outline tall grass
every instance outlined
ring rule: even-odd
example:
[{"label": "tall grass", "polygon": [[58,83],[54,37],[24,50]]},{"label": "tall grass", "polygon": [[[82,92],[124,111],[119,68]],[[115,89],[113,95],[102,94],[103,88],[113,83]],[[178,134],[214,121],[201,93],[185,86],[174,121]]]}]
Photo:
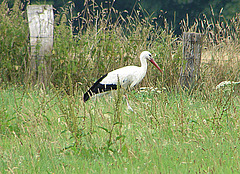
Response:
[{"label": "tall grass", "polygon": [[[156,61],[165,72],[159,75],[155,69],[149,68],[147,76],[142,83],[143,86],[161,85],[170,89],[175,88],[178,84],[181,62],[182,51],[181,38],[174,35],[174,32],[168,24],[168,21],[162,16],[164,25],[160,26],[157,22],[156,18],[149,14],[140,6],[136,6],[130,14],[126,11],[122,12],[117,11],[114,7],[106,8],[91,1],[85,4],[85,9],[76,16],[71,12],[75,5],[70,2],[63,7],[61,11],[55,14],[54,45],[53,55],[47,58],[51,60],[52,72],[49,76],[51,82],[56,86],[63,87],[68,87],[68,77],[72,77],[73,85],[84,91],[90,86],[92,82],[107,72],[120,67],[133,64],[139,65],[139,54],[144,50],[148,50],[153,53]],[[203,34],[202,66],[201,70],[202,84],[211,89],[218,83],[223,80],[232,80],[236,81],[240,78],[238,69],[239,63],[239,14],[237,14],[229,22],[219,13],[217,17],[212,10],[212,17],[201,16],[190,26],[188,17],[182,20],[182,30],[200,32]],[[19,1],[15,1],[15,5],[13,9],[9,9],[4,1],[1,5],[1,31],[2,36],[1,67],[1,79],[2,83],[11,83],[28,84],[29,55],[27,25],[26,15]],[[20,23],[16,29],[14,21]]]},{"label": "tall grass", "polygon": [[202,64],[201,72],[202,82],[208,87],[204,90],[208,90],[208,88],[213,89],[215,85],[222,81],[226,80],[239,81],[239,61],[240,57],[239,38],[240,17],[238,13],[229,20],[226,20],[222,14],[222,9],[217,15],[212,8],[211,11],[212,16],[208,17],[204,14],[195,20],[194,24],[190,27],[188,16],[182,22],[182,31],[200,32],[203,35]]},{"label": "tall grass", "polygon": [[[61,71],[60,76],[64,76],[65,73],[70,72],[74,82],[78,82],[81,84],[86,84],[86,87],[91,85],[91,82],[105,73],[111,70],[130,64],[139,64],[139,54],[144,50],[149,50],[157,55],[155,59],[162,67],[167,63],[175,64],[180,61],[164,61],[164,56],[171,57],[171,48],[173,47],[171,43],[174,36],[169,32],[151,22],[151,18],[147,16],[141,19],[135,14],[130,17],[128,13],[124,14],[118,12],[112,7],[109,12],[100,6],[95,5],[94,9],[90,8],[85,9],[76,20],[81,24],[78,28],[78,35],[72,35],[71,27],[67,27],[62,21],[62,17],[59,24],[56,28],[55,39],[55,51],[56,55],[54,58],[54,62],[59,62],[55,68]],[[153,73],[153,81],[156,81],[159,76],[155,73]],[[62,42],[62,40],[67,40],[67,43]],[[171,83],[170,80],[165,83]],[[71,57],[68,60],[67,57]]]},{"label": "tall grass", "polygon": [[27,90],[24,94],[23,90],[13,89],[2,90],[1,103],[5,108],[6,120],[7,126],[1,125],[6,129],[1,129],[1,172],[24,172],[28,173],[57,172],[64,173],[75,172],[125,172],[134,173],[138,172],[149,173],[172,172],[185,173],[208,172],[218,173],[239,172],[238,164],[239,154],[238,148],[239,140],[238,136],[239,128],[238,114],[240,103],[239,97],[231,94],[224,95],[220,92],[212,93],[208,99],[197,93],[191,96],[181,93],[167,93],[147,92],[136,93],[134,100],[130,95],[130,101],[135,113],[126,110],[126,103],[121,101],[121,93],[113,97],[94,101],[84,104],[79,95],[68,95],[52,91],[38,90]]}]

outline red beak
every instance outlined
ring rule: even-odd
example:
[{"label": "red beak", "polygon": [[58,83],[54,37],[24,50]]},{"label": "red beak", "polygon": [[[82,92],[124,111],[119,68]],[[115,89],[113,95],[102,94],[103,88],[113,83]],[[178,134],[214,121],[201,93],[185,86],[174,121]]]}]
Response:
[{"label": "red beak", "polygon": [[155,66],[156,66],[157,70],[158,69],[162,74],[163,72],[158,65],[153,59],[148,60]]}]

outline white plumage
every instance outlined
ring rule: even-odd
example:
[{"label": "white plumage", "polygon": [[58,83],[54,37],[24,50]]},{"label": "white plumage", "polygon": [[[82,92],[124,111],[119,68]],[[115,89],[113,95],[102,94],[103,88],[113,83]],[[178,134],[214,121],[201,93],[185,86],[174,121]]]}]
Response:
[{"label": "white plumage", "polygon": [[121,87],[126,88],[124,89],[130,88],[130,89],[136,85],[142,80],[146,73],[147,72],[142,71],[141,68],[142,67],[132,66],[127,66],[113,71],[107,74],[107,76],[99,83],[102,84],[118,84],[118,80],[121,86]]}]

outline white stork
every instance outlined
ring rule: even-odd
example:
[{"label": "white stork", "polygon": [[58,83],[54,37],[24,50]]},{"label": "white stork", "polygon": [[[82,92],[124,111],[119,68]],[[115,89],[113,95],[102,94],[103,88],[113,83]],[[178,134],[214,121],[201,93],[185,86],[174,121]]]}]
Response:
[{"label": "white stork", "polygon": [[[104,75],[96,81],[90,89],[85,93],[83,99],[85,103],[91,96],[102,93],[117,89],[118,84],[123,88],[127,89],[131,89],[136,85],[141,82],[145,75],[146,75],[147,69],[147,60],[149,60],[152,64],[156,66],[159,71],[162,72],[162,71],[155,61],[153,59],[150,52],[146,51],[143,51],[140,56],[141,65],[140,67],[136,66],[128,66],[117,69],[108,73]],[[125,96],[127,101],[128,109],[132,110],[132,109],[129,104],[128,99],[126,94]]]}]

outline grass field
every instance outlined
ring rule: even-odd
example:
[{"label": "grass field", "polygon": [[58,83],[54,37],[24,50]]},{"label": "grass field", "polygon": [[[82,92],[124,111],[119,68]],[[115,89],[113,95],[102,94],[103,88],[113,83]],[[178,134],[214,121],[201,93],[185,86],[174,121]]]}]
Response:
[{"label": "grass field", "polygon": [[81,94],[72,96],[56,90],[50,90],[9,88],[1,90],[1,139],[0,144],[1,164],[1,173],[239,173],[240,169],[239,139],[240,125],[239,119],[240,101],[239,96],[223,91],[216,91],[205,95],[199,92],[190,96],[184,93],[166,92],[159,93],[150,91],[140,92],[133,91],[129,97],[135,113],[127,110],[126,102],[122,98],[120,93],[112,98],[90,101],[83,104]]},{"label": "grass field", "polygon": [[[179,76],[182,64],[182,36],[175,36],[170,22],[162,16],[157,17],[138,6],[130,12],[120,12],[112,8],[106,9],[92,1],[76,17],[72,12],[73,5],[71,1],[59,11],[55,13],[54,34],[54,42],[52,54],[45,57],[43,64],[40,60],[38,69],[32,74],[28,24],[22,1],[16,0],[11,10],[6,1],[2,2],[0,8],[0,36],[1,40],[0,55],[0,173],[176,173],[240,173],[240,124],[239,117],[240,105],[239,84],[216,90],[216,85],[223,81],[240,81],[240,44],[239,37],[240,16],[238,12],[231,20],[226,20],[221,13],[208,17],[202,14],[191,26],[187,17],[181,21],[181,28],[183,32],[197,32],[202,34],[202,61],[198,78],[192,92],[181,91],[179,84]],[[83,104],[82,95],[95,80],[111,70],[128,65],[139,65],[139,54],[145,50],[149,50],[163,71],[161,75],[150,65],[146,76],[140,84],[134,91],[128,92],[131,106],[135,112],[128,111],[126,102],[120,90],[113,96],[89,101]],[[37,82],[35,77],[42,68],[48,66],[50,72],[46,77],[48,83],[44,85]],[[159,91],[138,91],[143,86],[164,89]],[[73,21],[78,22],[78,26],[73,26]]]}]

